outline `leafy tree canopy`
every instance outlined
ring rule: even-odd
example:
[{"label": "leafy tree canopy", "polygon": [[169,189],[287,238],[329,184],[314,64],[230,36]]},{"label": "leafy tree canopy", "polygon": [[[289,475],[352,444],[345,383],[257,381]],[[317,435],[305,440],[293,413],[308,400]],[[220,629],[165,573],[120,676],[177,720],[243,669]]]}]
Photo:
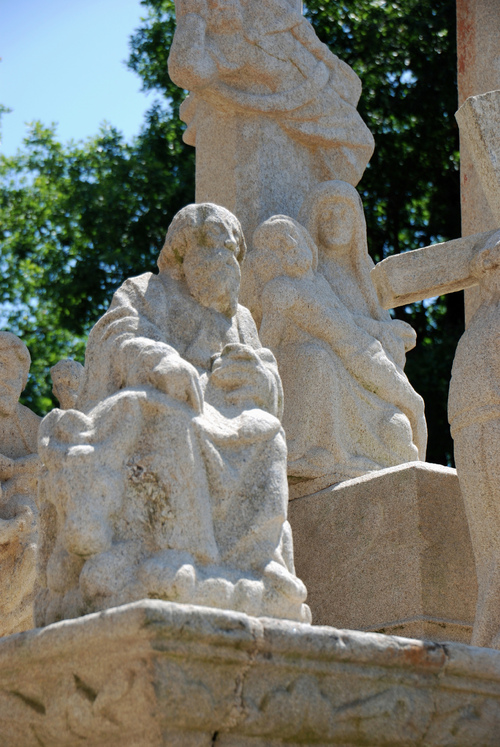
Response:
[{"label": "leafy tree canopy", "polygon": [[[22,335],[32,352],[33,366],[25,401],[41,414],[52,406],[48,368],[64,356],[83,360],[86,334],[110,301],[113,290],[127,277],[152,269],[168,224],[177,210],[194,198],[194,150],[182,143],[178,108],[185,94],[169,81],[166,61],[175,28],[173,0],[143,0],[146,15],[132,39],[129,66],[141,76],[144,89],[157,91],[157,101],[149,112],[139,136],[127,144],[116,129],[104,125],[98,135],[82,143],[60,144],[54,129],[35,122],[29,129],[20,153],[10,159],[0,155],[0,298],[3,327]],[[308,0],[306,11],[320,38],[359,74],[364,84],[359,110],[376,138],[376,152],[359,186],[365,206],[371,252],[376,261],[391,254],[460,235],[458,160],[458,130],[453,116],[457,106],[456,77],[455,0]],[[397,311],[416,328],[419,336],[418,349],[409,355],[407,370],[411,380],[426,400],[430,435],[428,459],[449,464],[452,452],[446,417],[446,398],[453,352],[463,326],[462,297],[451,296]]]}]

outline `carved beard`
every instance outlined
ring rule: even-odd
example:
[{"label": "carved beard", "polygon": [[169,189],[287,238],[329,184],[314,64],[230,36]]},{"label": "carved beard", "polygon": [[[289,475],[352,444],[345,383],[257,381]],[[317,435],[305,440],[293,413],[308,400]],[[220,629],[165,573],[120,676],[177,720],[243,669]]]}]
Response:
[{"label": "carved beard", "polygon": [[207,271],[203,267],[203,273],[200,273],[200,277],[191,277],[188,283],[188,288],[191,296],[203,306],[212,309],[229,317],[233,317],[237,310],[241,276],[238,267],[238,273],[231,268],[226,267],[222,270]]}]

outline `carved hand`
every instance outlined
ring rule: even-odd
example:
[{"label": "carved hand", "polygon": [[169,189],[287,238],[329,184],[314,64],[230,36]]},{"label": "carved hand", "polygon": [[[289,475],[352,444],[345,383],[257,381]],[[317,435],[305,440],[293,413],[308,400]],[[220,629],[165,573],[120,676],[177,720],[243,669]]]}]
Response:
[{"label": "carved hand", "polygon": [[255,351],[249,346],[239,343],[231,343],[225,346],[221,354],[215,358],[212,367],[211,384],[231,394],[228,400],[231,404],[239,404],[248,401],[259,407],[267,407],[270,394],[270,387],[269,374]]},{"label": "carved hand", "polygon": [[148,379],[153,386],[179,401],[186,402],[196,413],[201,413],[203,408],[203,393],[201,388],[199,375],[196,368],[179,356],[169,355],[162,358],[151,370]]}]

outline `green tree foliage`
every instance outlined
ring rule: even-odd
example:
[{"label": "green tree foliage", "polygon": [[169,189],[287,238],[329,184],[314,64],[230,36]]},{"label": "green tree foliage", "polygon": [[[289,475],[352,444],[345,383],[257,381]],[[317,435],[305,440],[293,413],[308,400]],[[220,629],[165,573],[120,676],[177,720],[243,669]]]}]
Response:
[{"label": "green tree foliage", "polygon": [[120,134],[112,127],[103,127],[98,135],[84,143],[63,145],[57,141],[54,130],[36,123],[30,128],[21,153],[11,158],[0,157],[0,232],[2,275],[0,280],[3,326],[20,335],[29,346],[33,358],[32,374],[24,400],[42,413],[52,406],[48,369],[62,358],[70,356],[83,361],[86,337],[90,328],[108,305],[113,291],[125,278],[154,268],[164,234],[174,214],[193,198],[194,186],[194,154],[181,141],[178,121],[156,105],[149,113],[141,135],[130,144],[124,143]]},{"label": "green tree foliage", "polygon": [[[61,145],[52,130],[36,123],[29,131],[21,152],[13,158],[0,157],[0,231],[2,274],[0,289],[4,326],[21,334],[31,348],[35,366],[26,400],[42,413],[50,406],[48,367],[67,354],[82,360],[86,333],[110,301],[111,293],[125,277],[152,269],[164,234],[173,214],[194,197],[194,150],[182,144],[178,108],[185,94],[168,79],[167,58],[175,27],[173,0],[142,0],[147,15],[132,38],[129,66],[141,76],[145,90],[155,91],[159,99],[148,114],[141,133],[132,143],[125,143],[117,131],[107,126],[85,143]],[[376,138],[376,152],[359,186],[365,204],[371,253],[377,261],[390,254],[460,235],[458,160],[458,132],[454,118],[456,103],[455,0],[308,0],[306,11],[320,38],[359,73],[364,87],[359,109]],[[426,400],[430,435],[428,459],[447,464],[453,454],[446,421],[446,397],[453,352],[463,325],[461,297],[449,296],[429,305],[420,304],[397,312],[415,326],[419,335],[418,349],[409,355],[407,369],[411,380]]]}]

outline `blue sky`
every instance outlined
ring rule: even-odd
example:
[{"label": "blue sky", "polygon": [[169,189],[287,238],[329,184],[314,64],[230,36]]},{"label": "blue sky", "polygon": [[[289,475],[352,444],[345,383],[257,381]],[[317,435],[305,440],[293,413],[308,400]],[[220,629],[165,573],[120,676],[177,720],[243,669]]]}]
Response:
[{"label": "blue sky", "polygon": [[12,155],[21,144],[26,131],[25,123],[37,119],[46,124],[57,121],[60,140],[81,139],[96,134],[100,123],[105,120],[122,130],[127,140],[138,132],[145,111],[153,100],[142,92],[140,78],[123,64],[128,56],[128,39],[146,12],[138,0],[0,0],[0,103],[14,110],[2,118],[2,139],[0,150],[7,155]]}]

